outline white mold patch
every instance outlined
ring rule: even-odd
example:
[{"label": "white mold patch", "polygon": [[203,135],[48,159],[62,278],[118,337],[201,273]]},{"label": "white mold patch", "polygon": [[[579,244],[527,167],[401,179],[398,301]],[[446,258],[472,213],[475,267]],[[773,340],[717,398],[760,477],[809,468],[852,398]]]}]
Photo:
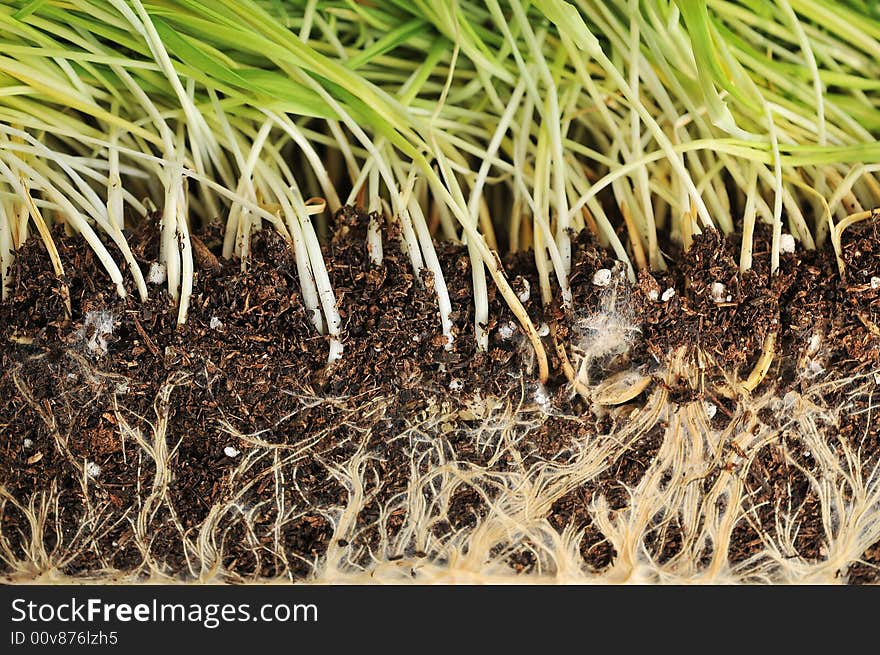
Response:
[{"label": "white mold patch", "polygon": [[609,286],[612,280],[612,274],[611,270],[603,268],[596,271],[593,276],[592,281],[593,285],[601,287],[605,287]]},{"label": "white mold patch", "polygon": [[150,266],[147,277],[147,282],[151,284],[158,285],[163,284],[166,280],[166,267],[162,264],[154,261]]},{"label": "white mold patch", "polygon": [[115,318],[111,312],[105,310],[86,312],[84,325],[78,330],[77,335],[79,339],[85,342],[85,346],[89,353],[98,356],[106,355],[108,348],[108,338],[112,336],[114,326]]}]

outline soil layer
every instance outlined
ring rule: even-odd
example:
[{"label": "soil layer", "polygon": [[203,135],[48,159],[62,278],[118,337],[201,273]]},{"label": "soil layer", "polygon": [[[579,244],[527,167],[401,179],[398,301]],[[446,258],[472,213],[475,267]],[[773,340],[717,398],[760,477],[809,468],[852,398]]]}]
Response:
[{"label": "soil layer", "polygon": [[[846,506],[879,486],[880,434],[873,397],[880,375],[880,222],[852,226],[843,237],[844,277],[830,249],[785,253],[777,276],[769,273],[769,234],[757,235],[753,269],[742,274],[737,266],[740,236],[702,235],[662,273],[643,273],[630,285],[621,266],[585,232],[573,244],[572,304],[541,307],[539,283],[530,252],[508,256],[503,268],[542,337],[552,370],[546,385],[537,384],[531,347],[500,295],[490,288],[489,350],[475,349],[470,261],[462,245],[440,244],[437,251],[452,302],[453,344],[447,349],[431,275],[415,276],[393,228],[384,228],[385,254],[382,266],[371,265],[365,246],[368,216],[348,207],[337,214],[324,255],[342,319],[343,359],[327,367],[329,341],[317,333],[305,308],[291,249],[272,230],[256,232],[248,265],[218,258],[223,236],[216,227],[197,235],[198,267],[188,321],[177,326],[177,310],[162,285],[151,285],[149,301],[120,297],[82,239],[54,234],[67,278],[56,278],[41,240],[34,238],[16,255],[8,301],[0,305],[0,573],[13,579],[54,571],[71,576],[132,576],[239,581],[278,577],[306,580],[403,566],[418,582],[421,569],[468,566],[505,575],[560,574],[564,560],[588,578],[616,580],[620,571],[650,570],[650,580],[693,578],[715,570],[741,581],[800,580],[794,570],[812,571],[831,561],[834,576],[851,583],[877,583],[880,557],[876,528],[845,524]],[[158,260],[157,234],[146,230],[129,237],[144,273]],[[772,334],[776,347],[767,375],[751,393],[742,389]],[[723,550],[712,525],[733,501],[722,481],[741,493]],[[698,464],[686,483],[677,481],[676,439],[685,439]],[[867,541],[857,554],[833,560],[845,527]],[[657,506],[643,518],[635,548],[621,534],[652,501]],[[823,488],[836,474],[850,486],[833,497]],[[528,484],[535,503],[518,502]],[[578,393],[572,379],[597,393]],[[834,457],[843,472],[825,470]]]}]

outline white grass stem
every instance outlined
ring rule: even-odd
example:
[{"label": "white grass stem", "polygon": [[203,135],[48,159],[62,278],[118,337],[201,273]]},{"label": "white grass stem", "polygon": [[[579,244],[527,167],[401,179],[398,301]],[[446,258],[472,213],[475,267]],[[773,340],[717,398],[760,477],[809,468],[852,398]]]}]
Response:
[{"label": "white grass stem", "polygon": [[10,271],[13,261],[11,222],[12,212],[7,210],[11,209],[11,203],[6,201],[0,200],[0,300],[4,301],[7,300],[9,289],[9,279]]}]

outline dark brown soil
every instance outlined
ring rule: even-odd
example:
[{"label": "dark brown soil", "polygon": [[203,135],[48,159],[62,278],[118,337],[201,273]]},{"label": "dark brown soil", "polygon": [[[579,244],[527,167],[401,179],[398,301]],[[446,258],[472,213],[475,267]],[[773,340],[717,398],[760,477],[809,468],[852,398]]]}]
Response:
[{"label": "dark brown soil", "polygon": [[[170,476],[167,499],[150,517],[153,555],[169,576],[195,577],[185,545],[218,505],[229,501],[255,517],[247,530],[236,514],[221,515],[223,566],[245,579],[278,576],[307,578],[333,537],[332,509],[344,505],[349,492],[332,472],[362,452],[367,503],[356,517],[351,539],[335,545],[349,549],[352,564],[365,567],[402,527],[417,438],[436,440],[452,462],[490,472],[513,467],[509,452],[499,459],[471,436],[481,420],[466,413],[473,393],[530,401],[536,387],[528,343],[518,325],[505,337],[512,316],[500,296],[491,290],[490,349],[479,353],[474,343],[470,262],[463,247],[445,243],[437,248],[453,304],[454,346],[446,350],[430,274],[417,279],[388,229],[383,266],[371,266],[364,246],[367,216],[347,208],[339,214],[325,254],[343,322],[344,358],[327,367],[328,340],[315,332],[304,307],[291,250],[273,231],[258,232],[246,274],[237,262],[202,258],[186,324],[177,326],[175,307],[161,287],[153,286],[148,302],[118,298],[101,266],[80,239],[55,234],[71,299],[70,317],[41,241],[35,237],[17,254],[9,302],[0,305],[0,531],[13,558],[27,560],[35,548],[25,514],[50,497],[59,499],[40,546],[49,554],[60,542],[73,556],[61,564],[62,572],[78,576],[105,569],[138,570],[145,562],[132,525],[158,470],[153,461],[138,454],[135,433],[149,435],[167,421]],[[779,397],[825,378],[841,379],[876,369],[880,358],[880,292],[870,281],[880,274],[880,226],[869,222],[849,228],[843,240],[847,277],[840,279],[830,250],[784,254],[779,276],[769,275],[767,235],[759,235],[754,269],[742,274],[736,265],[739,238],[700,235],[675,269],[653,275],[643,272],[634,286],[614,282],[623,300],[615,307],[634,328],[630,349],[594,361],[592,380],[627,367],[658,375],[672,352],[680,351],[706,374],[702,383],[664,381],[676,403],[711,400],[719,407],[715,421],[731,420],[735,402],[714,396],[706,379],[732,372],[746,378],[769,333],[777,334],[777,352],[766,384],[777,384]],[[552,338],[575,345],[585,316],[607,309],[607,290],[593,285],[593,273],[616,262],[583,233],[575,239],[571,308],[541,308],[538,280],[529,255],[509,256],[503,265],[516,290],[532,289],[524,305],[535,323],[554,327],[544,339],[552,370],[546,389],[555,411],[527,432],[519,449],[525,467],[565,460],[577,445],[607,432],[622,418],[613,413],[590,414],[588,403],[570,391]],[[802,509],[795,554],[812,561],[821,557],[824,537],[816,498],[804,474],[813,466],[803,452],[784,457],[785,442],[765,446],[743,474],[758,524],[738,523],[730,552],[733,566],[760,550],[759,532],[782,500]],[[602,495],[612,510],[623,508],[660,449],[665,428],[659,422],[597,476],[557,499],[546,518],[555,531],[581,530],[579,551],[588,570],[604,571],[618,555],[592,519],[591,502]],[[871,399],[853,396],[854,381],[828,386],[829,406],[848,406],[827,437],[861,445],[864,472],[880,459],[880,428],[865,410]],[[497,490],[460,483],[430,530],[441,541],[477,524]],[[670,560],[682,546],[677,517],[657,517],[645,546],[657,561]],[[417,436],[411,427],[438,406],[463,418],[455,425]],[[245,485],[227,447],[244,453],[256,438],[269,454],[252,466]],[[877,582],[880,557],[876,543],[849,572],[851,582]],[[525,574],[536,569],[535,545],[513,543],[506,558],[512,571]],[[141,232],[130,237],[143,270],[157,257],[156,234]],[[102,507],[103,524],[86,526],[93,539],[85,546],[82,523],[86,507]],[[435,557],[414,543],[382,557]],[[216,227],[200,235],[200,242],[217,253],[222,237]],[[426,457],[417,464],[424,470],[440,463]],[[722,458],[712,476],[734,466]],[[12,570],[6,558],[0,557],[0,573]],[[772,413],[754,420],[773,423]],[[712,291],[723,284],[721,302]],[[96,463],[100,474],[84,473]]]}]

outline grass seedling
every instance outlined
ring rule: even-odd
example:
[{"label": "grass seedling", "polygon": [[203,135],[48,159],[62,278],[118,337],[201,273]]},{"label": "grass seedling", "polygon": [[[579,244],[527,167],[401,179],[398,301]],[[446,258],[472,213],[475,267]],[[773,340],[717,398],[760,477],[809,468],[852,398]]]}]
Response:
[{"label": "grass seedling", "polygon": [[[650,436],[658,450],[640,479],[620,492],[643,500],[613,508],[605,497],[590,500],[589,517],[619,554],[608,577],[619,580],[814,578],[828,580],[834,571],[794,557],[798,503],[779,510],[771,529],[743,482],[762,452],[785,440],[775,457],[797,469],[821,508],[829,562],[853,561],[876,537],[876,474],[863,475],[859,448],[841,438],[840,454],[827,449],[816,426],[840,416],[819,380],[784,403],[765,388],[785,339],[771,329],[742,354],[743,368],[707,385],[711,356],[654,355],[656,368],[609,372],[604,365],[625,360],[639,327],[628,292],[674,273],[702,235],[737,238],[738,271],[708,287],[720,311],[734,300],[733,281],[765,275],[768,289],[789,274],[786,263],[826,247],[834,250],[841,285],[860,275],[857,293],[875,291],[871,276],[846,263],[847,236],[878,220],[880,156],[880,19],[865,3],[824,0],[487,0],[356,2],[348,0],[10,0],[0,7],[0,287],[4,304],[15,294],[13,269],[29,238],[44,243],[70,324],[74,317],[71,278],[58,235],[81,237],[108,276],[110,293],[148,307],[161,292],[176,316],[176,335],[184,334],[204,301],[198,279],[203,250],[247,274],[256,269],[255,245],[273,229],[289,249],[297,301],[272,316],[303,308],[327,371],[343,369],[350,344],[346,283],[334,288],[333,217],[350,204],[368,212],[360,275],[379,274],[401,251],[413,278],[436,301],[436,334],[452,358],[470,338],[481,358],[503,341],[529,350],[520,406],[488,400],[461,425],[430,411],[394,438],[411,444],[410,485],[379,511],[381,549],[430,551],[464,576],[499,573],[514,543],[528,543],[526,559],[563,581],[584,579],[577,561],[581,532],[550,530],[546,512]],[[172,520],[192,576],[207,580],[221,568],[232,524],[261,562],[260,507],[247,505],[247,490],[272,483],[277,489],[272,541],[286,576],[300,563],[286,557],[281,530],[302,518],[285,500],[283,470],[326,435],[298,449],[236,427],[236,417],[223,415],[232,480],[246,480],[226,506],[215,506],[196,532]],[[151,553],[151,524],[168,501],[174,443],[166,443],[169,398],[185,381],[174,377],[162,384],[149,418],[124,410],[114,389],[113,424],[156,474],[131,525],[144,572],[161,578],[161,566]],[[352,456],[322,464],[349,497],[313,522],[324,524],[334,543],[320,567],[332,579],[366,571],[396,579],[389,559],[372,570],[348,543],[362,526],[357,517],[370,501],[368,439],[352,427]],[[560,416],[548,389],[556,368],[613,432],[574,442],[530,469],[528,443],[549,417],[586,427],[587,417]],[[69,561],[42,544],[55,492],[23,503],[0,488],[0,501],[31,527],[26,556],[46,570]],[[614,259],[586,277],[599,306],[578,306],[575,237],[585,229]],[[459,300],[439,241],[460,245],[471,286],[472,330],[455,326]],[[464,488],[486,508],[473,525],[442,542],[432,529]],[[511,466],[502,472],[470,463],[430,435],[458,429]],[[746,521],[765,543],[761,556],[731,564],[727,557],[735,526]],[[115,314],[89,314],[93,333],[80,335],[94,356],[106,354]],[[16,372],[15,387],[65,453],[65,441],[26,379]],[[674,523],[684,553],[661,563],[646,555],[648,536],[661,542]],[[505,273],[504,256],[528,251],[535,261],[526,290]],[[702,401],[679,401],[675,386],[683,379],[730,415],[720,428]],[[695,290],[654,287],[649,309],[672,307]],[[111,469],[70,456],[86,491]],[[159,250],[147,267],[134,239],[142,230],[156,235]],[[799,358],[821,372],[822,325]],[[77,372],[103,394],[109,384],[76,352]],[[833,486],[805,468],[795,442],[831,474]],[[872,409],[872,377],[859,372],[858,397]],[[775,427],[753,420],[753,409],[781,413],[785,422]],[[96,530],[111,509],[89,506],[84,524]],[[213,253],[198,237],[210,225],[223,226]],[[21,557],[2,537],[0,558],[14,569]],[[499,297],[511,314],[498,326],[492,308]],[[569,331],[550,318],[559,309],[573,319]],[[92,548],[81,532],[69,544],[78,553]],[[388,400],[356,409],[386,416]],[[393,517],[403,523],[398,538],[384,528]],[[223,321],[205,317],[206,330],[222,330]],[[302,408],[330,399],[302,395]],[[870,316],[858,316],[868,331],[878,329]]]}]

